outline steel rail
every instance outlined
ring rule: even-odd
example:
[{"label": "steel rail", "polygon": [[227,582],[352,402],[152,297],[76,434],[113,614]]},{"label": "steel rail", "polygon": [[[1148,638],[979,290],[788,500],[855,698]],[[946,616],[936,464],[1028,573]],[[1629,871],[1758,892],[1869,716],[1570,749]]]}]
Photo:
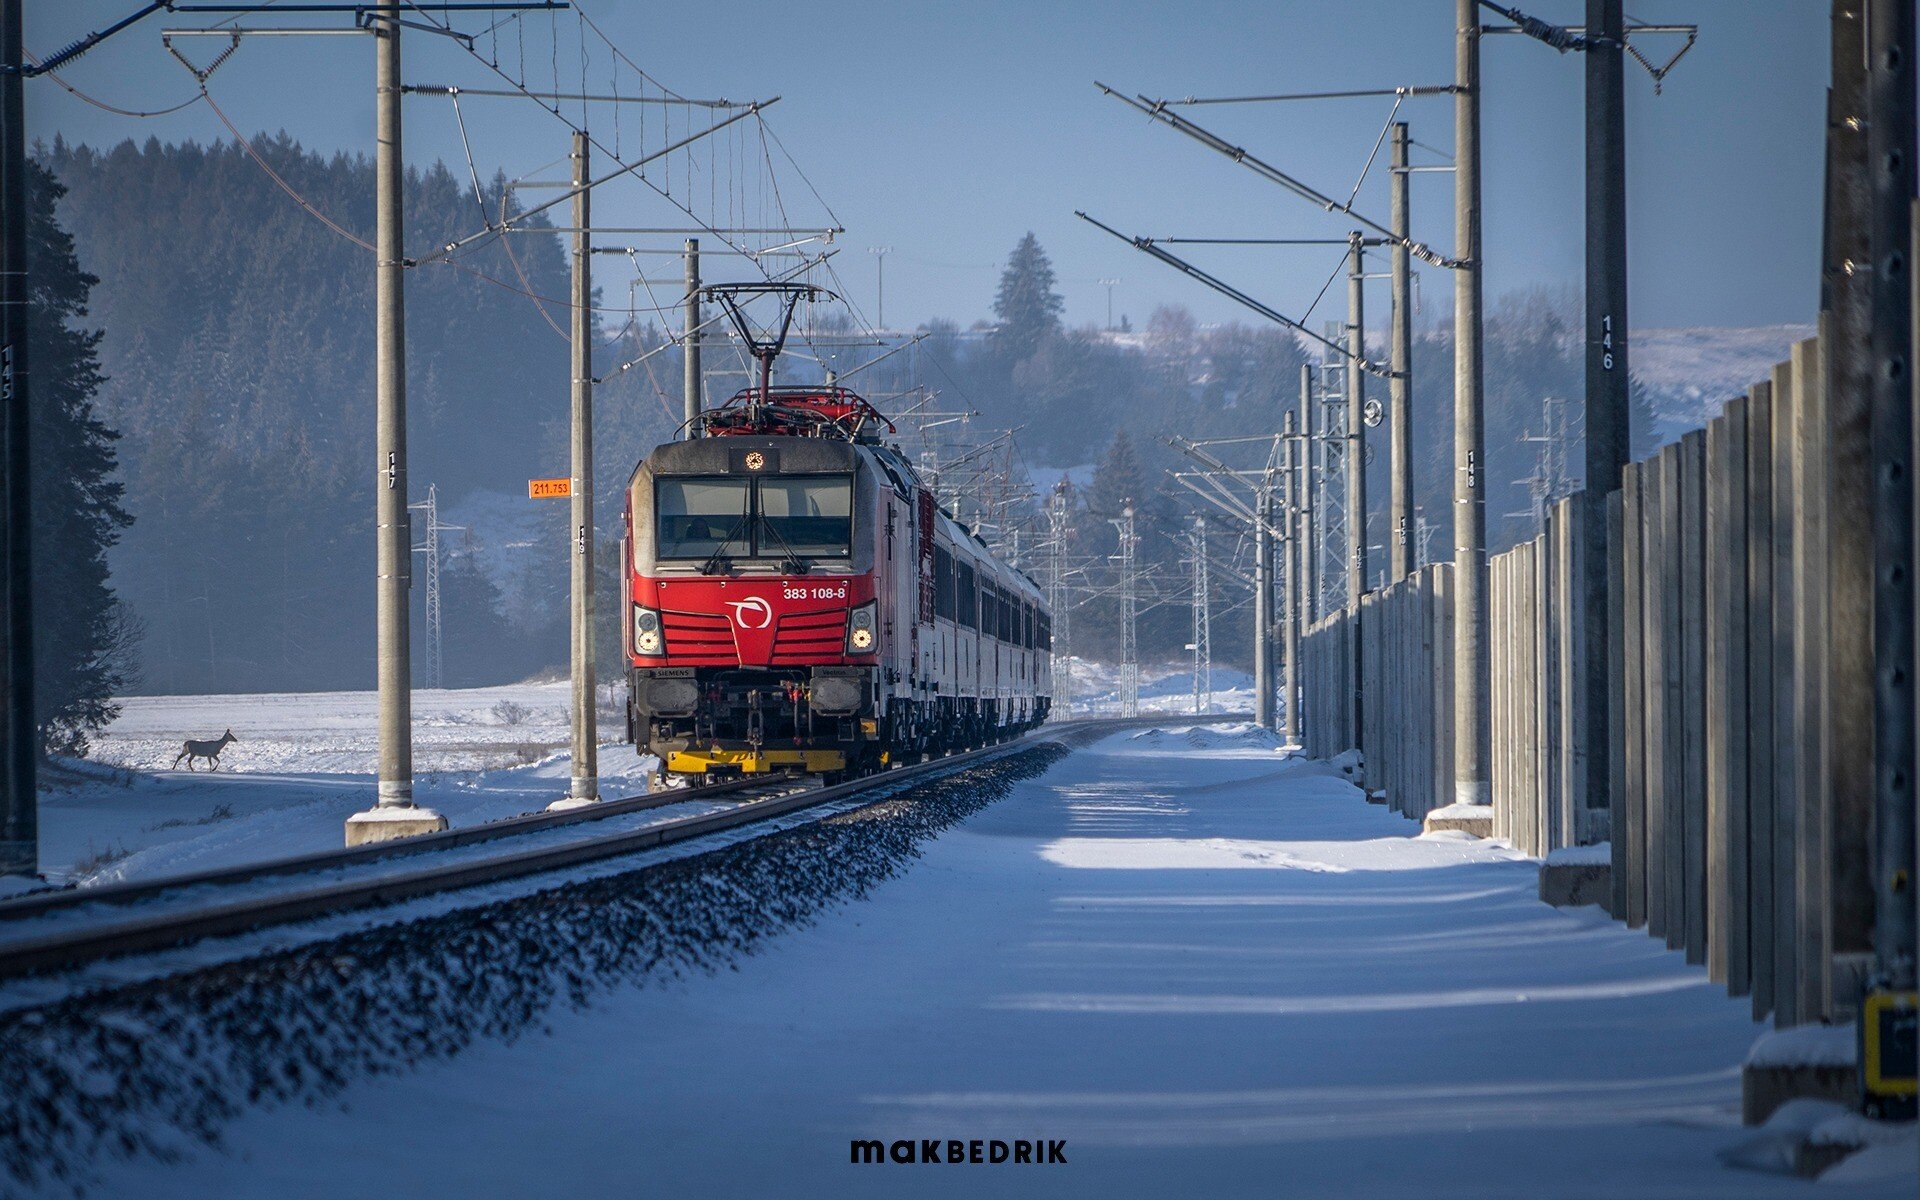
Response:
[{"label": "steel rail", "polygon": [[556,812],[538,812],[422,835],[171,876],[37,892],[0,901],[0,935],[4,934],[4,922],[30,918],[61,909],[88,905],[137,903],[170,891],[206,885],[230,885],[274,876],[306,873],[386,859],[436,852],[572,824],[582,823],[693,800],[721,797],[772,782],[768,780],[742,779],[601,802],[592,806]]},{"label": "steel rail", "polygon": [[[832,785],[747,801],[729,808],[598,837],[360,879],[346,879],[183,909],[142,913],[0,942],[0,980],[315,918],[380,906],[436,893],[526,877],[678,843],[876,791],[926,780],[1082,731],[1121,728],[1168,719],[1162,714],[1153,717],[1068,722],[1035,730],[1015,740]],[[392,843],[300,856],[254,867],[236,868],[106,889],[79,889],[70,904],[85,904],[98,892],[110,903],[122,903],[200,886],[241,883],[267,876],[321,871],[403,853],[419,854],[653,807],[746,791],[773,781],[744,781],[602,803],[594,808],[530,816],[406,840],[417,844],[385,850]],[[9,908],[42,898],[28,896],[8,903]]]}]

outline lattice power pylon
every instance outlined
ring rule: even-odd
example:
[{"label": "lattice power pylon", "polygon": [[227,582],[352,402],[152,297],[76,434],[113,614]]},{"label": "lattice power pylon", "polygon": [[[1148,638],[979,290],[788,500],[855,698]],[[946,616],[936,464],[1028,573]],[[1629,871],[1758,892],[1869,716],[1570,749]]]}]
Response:
[{"label": "lattice power pylon", "polygon": [[440,531],[465,528],[441,524],[438,519],[436,486],[429,484],[427,491],[427,499],[409,506],[413,510],[423,511],[426,515],[425,539],[423,544],[413,548],[415,552],[425,554],[425,587],[426,687],[437,689],[443,687],[443,631],[441,593],[439,536]]},{"label": "lattice power pylon", "polygon": [[[1318,491],[1313,501],[1319,513],[1320,613],[1333,613],[1344,608],[1347,597],[1347,514],[1345,476],[1349,448],[1345,391],[1348,363],[1345,355],[1325,348],[1316,377],[1319,382],[1318,411],[1320,426],[1318,437],[1308,444],[1319,447],[1321,467],[1314,480]],[[1329,341],[1344,335],[1344,327],[1336,322],[1327,322],[1326,330]]]},{"label": "lattice power pylon", "polygon": [[1536,534],[1544,531],[1547,511],[1553,504],[1576,490],[1568,470],[1568,449],[1575,436],[1570,426],[1567,401],[1556,397],[1545,397],[1542,401],[1542,433],[1523,432],[1519,440],[1524,443],[1533,443],[1537,449],[1535,473],[1520,481],[1527,486],[1530,500],[1529,514]]}]

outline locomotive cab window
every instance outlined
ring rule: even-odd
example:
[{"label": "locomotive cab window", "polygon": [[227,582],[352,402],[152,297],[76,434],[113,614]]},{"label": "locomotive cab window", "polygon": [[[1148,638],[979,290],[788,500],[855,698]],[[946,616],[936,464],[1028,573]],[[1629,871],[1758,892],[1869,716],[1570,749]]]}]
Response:
[{"label": "locomotive cab window", "polygon": [[662,476],[655,480],[657,556],[662,559],[755,558],[847,558],[851,554],[853,481],[849,475],[754,477],[740,476]]},{"label": "locomotive cab window", "polygon": [[852,478],[846,475],[765,477],[758,480],[758,499],[755,538],[759,555],[785,554],[806,557],[847,557],[851,548]]},{"label": "locomotive cab window", "polygon": [[750,533],[751,490],[749,478],[719,477],[664,477],[657,479],[655,491],[659,558],[707,558],[715,555],[742,556],[751,554]]}]

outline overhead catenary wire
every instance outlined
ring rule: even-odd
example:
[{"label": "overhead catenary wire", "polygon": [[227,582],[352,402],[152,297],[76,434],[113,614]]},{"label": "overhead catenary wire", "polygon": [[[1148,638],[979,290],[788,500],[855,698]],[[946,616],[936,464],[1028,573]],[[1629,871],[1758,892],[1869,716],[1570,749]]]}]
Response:
[{"label": "overhead catenary wire", "polygon": [[440,84],[408,84],[401,87],[402,93],[429,95],[462,95],[492,98],[527,98],[546,101],[571,101],[623,104],[662,104],[725,109],[749,107],[751,102],[722,99],[693,99],[673,97],[627,96],[581,92],[540,92],[509,89],[492,89]]},{"label": "overhead catenary wire", "polygon": [[[524,64],[521,79],[515,79],[499,68],[496,53],[493,62],[480,53],[470,40],[464,40],[460,43],[474,58],[515,89],[511,94],[534,99],[564,123],[586,136],[590,142],[618,162],[624,161],[616,150],[610,150],[585,127],[585,105],[595,93],[590,93],[585,85],[587,68],[583,62],[581,91],[577,93],[561,93],[558,85],[557,44],[555,50],[553,65],[554,88],[551,96],[582,100],[582,121],[578,126],[567,117],[558,104],[529,88],[524,77]],[[646,158],[663,158],[668,180],[664,189],[650,180],[642,170],[635,175],[642,183],[679,208],[729,248],[745,256],[758,267],[762,275],[771,278],[765,266],[759,262],[759,255],[749,248],[735,242],[713,226],[712,222],[702,219],[689,204],[684,203],[672,194],[671,170],[673,153],[700,137],[704,134],[692,134]],[[677,108],[683,111],[699,104],[667,87],[643,70],[628,56],[576,5],[575,10],[585,28],[590,28],[607,46],[614,64],[614,83],[617,96],[618,66],[623,63],[641,77],[643,84],[651,82],[660,89],[664,97],[671,97],[673,104],[655,105],[662,109],[663,131],[667,128],[664,123],[670,119],[670,109]],[[767,124],[760,110],[774,101],[756,103],[728,101],[713,102],[708,106],[730,105],[754,116],[762,134],[763,143],[769,137],[800,176],[818,203],[827,211],[836,226],[840,225],[838,219],[805,172],[780,141],[777,134]],[[717,212],[717,166],[710,167],[710,189],[716,193],[710,202]],[[778,182],[774,175],[771,155],[766,155],[765,159],[771,185],[777,194]],[[729,211],[732,211],[735,181],[729,178]],[[716,132],[732,124],[731,120],[717,123],[707,132]],[[709,142],[710,158],[717,162],[717,146]],[[409,5],[426,15],[418,0],[406,0]],[[435,26],[444,30],[449,28],[444,22]],[[487,237],[484,230],[474,241]],[[730,141],[737,140],[737,132],[729,136]],[[689,157],[689,169],[695,162]],[[565,194],[557,199],[567,199]],[[783,216],[787,215],[782,204]],[[610,102],[614,96],[607,96]],[[688,186],[693,183],[689,177]]]},{"label": "overhead catenary wire", "polygon": [[[193,95],[175,105],[155,110],[133,110],[120,107],[92,96],[73,85],[56,72],[43,69],[41,73],[76,98],[94,107],[119,116],[138,119],[156,118],[179,112],[199,102],[203,97],[199,94]],[[41,66],[41,60],[31,52],[22,50],[22,55],[37,67]]]},{"label": "overhead catenary wire", "polygon": [[377,249],[372,243],[348,230],[329,217],[288,183],[257,151],[213,99],[203,83],[200,96],[234,138],[236,142],[273,182],[305,211],[337,234],[371,253],[377,253]]},{"label": "overhead catenary wire", "polygon": [[[781,192],[773,151],[778,152],[839,230],[838,218],[805,171],[759,111],[779,98],[763,102],[707,101],[684,96],[661,84],[637,65],[583,13],[579,34],[581,85],[579,91],[563,90],[560,80],[557,18],[550,20],[550,91],[537,93],[525,79],[525,11],[489,23],[479,36],[492,42],[491,54],[483,52],[478,38],[462,36],[455,40],[477,61],[513,87],[512,92],[497,88],[463,88],[452,85],[411,85],[404,91],[447,95],[453,107],[462,148],[483,228],[475,234],[447,243],[437,251],[407,262],[404,266],[449,265],[487,283],[534,301],[548,326],[560,332],[550,306],[574,307],[567,301],[540,294],[510,244],[502,244],[519,286],[455,259],[508,229],[532,231],[527,218],[572,197],[571,190],[511,217],[490,220],[475,158],[473,136],[460,102],[460,94],[532,98],[569,127],[577,124],[560,103],[580,102],[579,124],[584,125],[587,104],[601,102],[627,103],[641,100],[662,111],[662,122],[671,121],[671,109],[711,108],[732,110],[727,118],[703,130],[688,130],[685,135],[630,163],[611,151],[608,156],[622,166],[593,184],[633,173],[727,247],[756,264],[762,275],[773,277],[763,258],[802,243],[789,241],[773,248],[754,248],[737,243],[673,191],[671,180],[665,189],[640,172],[648,163],[663,160],[670,171],[673,157],[694,143],[751,115],[757,120],[765,176],[756,176],[763,206],[771,198],[791,231],[791,218]],[[304,211],[339,236],[372,253],[374,247],[300,192],[251,142],[204,88],[201,93],[167,111],[177,111],[205,98],[228,133],[262,172]],[[745,143],[736,130],[727,135],[727,159],[730,170],[724,201],[728,213],[746,213],[751,197],[741,185],[746,154]],[[613,90],[603,95],[588,86],[591,56],[585,44],[587,27],[609,47]],[[515,79],[500,67],[499,36],[510,21],[519,36],[523,78]],[[406,5],[426,19],[427,27],[443,33],[454,32],[444,15],[448,6],[405,0]],[[709,141],[709,203],[715,215],[720,212],[719,144]],[[847,291],[828,254],[808,257],[785,275],[806,274],[823,266],[844,295]],[[618,76],[622,65],[641,76],[643,93],[647,82],[659,88],[660,96],[635,96],[624,93]],[[241,10],[213,5],[185,5],[177,11],[232,12],[222,25],[238,19]],[[669,304],[646,309],[631,303],[625,311],[629,328],[641,311],[665,311]],[[687,185],[694,185],[700,162],[689,155]],[[862,328],[872,328],[856,305],[847,305]],[[581,129],[596,146],[601,144],[588,130]],[[142,115],[138,110],[122,109],[126,115]],[[811,341],[812,322],[803,334]],[[595,306],[594,312],[620,311]],[[281,11],[299,11],[297,4]]]},{"label": "overhead catenary wire", "polygon": [[[531,99],[574,132],[583,134],[593,147],[612,161],[626,163],[624,159],[588,129],[572,120],[555,103],[538,99],[525,80],[524,21],[521,25],[521,79],[510,75],[495,62],[491,62],[474,47],[464,42],[456,42],[472,57],[526,98]],[[668,147],[666,151],[643,157],[648,161],[662,160],[666,175],[666,187],[656,184],[641,170],[632,171],[632,177],[679,209],[695,222],[704,226],[708,225],[691,207],[672,195],[671,152],[678,147]],[[667,93],[679,96],[648,75],[608,41],[614,53],[631,68]],[[663,140],[670,140],[667,121],[677,106],[657,106],[662,115]],[[419,0],[401,0],[432,24],[433,16]],[[710,233],[732,249],[740,248],[722,233],[709,229]],[[433,26],[442,32],[448,32],[451,26],[441,21]],[[605,36],[588,18],[587,22],[605,42]],[[557,49],[554,76],[557,92]]]},{"label": "overhead catenary wire", "polygon": [[1452,268],[1463,264],[1443,256],[1425,244],[1399,235],[1386,226],[1367,217],[1355,210],[1350,203],[1342,203],[1179,115],[1169,111],[1166,103],[1143,96],[1129,97],[1096,80],[1095,85],[1103,92],[1215,150],[1250,170],[1326,211],[1344,214],[1431,265]]},{"label": "overhead catenary wire", "polygon": [[[619,365],[593,380],[596,386],[602,384],[635,367],[667,349],[681,345],[689,331],[683,331],[679,336],[663,329],[663,335],[667,340],[660,345],[633,359]],[[805,263],[796,266],[772,278],[772,282],[783,282],[796,277],[806,270],[818,265],[821,261],[839,252],[835,249]],[[726,314],[720,313],[705,320],[691,332],[700,333],[713,326],[720,325],[727,319]]]},{"label": "overhead catenary wire", "polygon": [[[648,159],[664,159],[666,169],[669,173],[667,177],[667,186],[665,190],[648,179],[643,171],[635,175],[647,186],[665,198],[683,211],[698,224],[731,249],[745,256],[759,268],[763,276],[771,278],[765,266],[759,262],[759,258],[767,251],[755,251],[734,241],[710,222],[704,220],[687,204],[682,202],[672,194],[671,177],[670,173],[673,153],[701,137],[705,137],[705,133],[693,134],[649,156],[643,156]],[[736,114],[735,118],[720,122],[710,128],[706,133],[714,132],[727,127],[740,115],[753,115],[762,131],[763,138],[770,136],[776,145],[780,145],[781,151],[804,181],[822,207],[827,210],[836,227],[839,223],[837,217],[806,176],[804,171],[780,142],[777,133],[773,132],[766,123],[764,117],[759,110],[774,102],[775,99],[755,104],[744,104],[740,102],[726,102],[736,107],[744,108],[744,112]],[[485,65],[498,76],[513,86],[515,90],[513,94],[533,98],[564,123],[586,135],[591,142],[604,151],[608,151],[603,143],[593,137],[591,133],[583,127],[577,126],[564,114],[557,104],[542,99],[528,88],[523,80],[516,80],[500,69],[496,63],[491,63],[470,44],[463,43],[464,48],[479,61]],[[671,93],[677,102],[688,99],[672,92],[639,68],[593,24],[590,18],[586,18],[586,23],[609,47],[617,62],[624,62],[642,76],[643,80],[650,81],[661,88],[664,93]],[[477,242],[487,237],[486,230],[469,240]],[[770,176],[773,170],[770,154],[766,160]],[[618,161],[623,161],[616,152],[609,152],[609,156]],[[662,117],[664,123],[668,119],[669,113],[663,110]],[[582,92],[577,94],[567,94],[571,96],[587,94],[584,86]],[[772,186],[777,190],[777,179],[772,179]],[[568,197],[564,195],[550,203],[555,203]],[[415,8],[420,6],[412,0],[408,0]],[[733,187],[731,179],[729,184],[730,194]],[[629,164],[630,169],[641,164]],[[687,105],[681,104],[676,106],[684,109]],[[617,177],[622,172],[615,172],[613,177]],[[554,79],[558,78],[556,65]],[[717,198],[714,202],[717,207]],[[709,143],[710,149],[713,143]],[[556,85],[556,95],[558,90]]]},{"label": "overhead catenary wire", "polygon": [[[238,145],[248,154],[264,173],[304,210],[342,237],[371,252],[376,250],[372,244],[338,224],[289,184],[254,148],[204,90],[201,96],[229,130]],[[501,244],[523,285],[519,288],[464,263],[449,259],[425,261],[409,265],[442,265],[456,268],[494,286],[523,296],[536,302],[548,324],[564,337],[568,335],[561,331],[548,312],[546,305],[569,309],[573,307],[570,301],[536,292],[507,241],[502,239]],[[608,314],[629,311],[601,306],[591,306],[589,311]],[[668,305],[639,311],[666,312],[673,307]]]},{"label": "overhead catenary wire", "polygon": [[[1075,215],[1115,237],[1156,258],[1263,316],[1290,329],[1316,343],[1333,350],[1345,358],[1349,353],[1348,349],[1313,331],[1298,320],[1288,317],[1260,301],[1178,257],[1159,248],[1152,239],[1128,236],[1077,209]],[[1360,365],[1369,372],[1385,378],[1388,374],[1386,369],[1377,364],[1363,361]]]},{"label": "overhead catenary wire", "polygon": [[447,257],[481,240],[496,236],[513,223],[522,221],[572,199],[578,193],[633,174],[649,163],[669,155],[778,101],[777,96],[729,116],[697,133],[689,135],[651,154],[625,164],[613,171],[577,187],[570,187],[559,196],[518,213],[509,221],[498,227],[491,226],[448,243],[434,253],[416,261],[421,262]]},{"label": "overhead catenary wire", "polygon": [[1452,95],[1458,92],[1458,85],[1423,85],[1351,90],[1202,98],[1193,96],[1162,101],[1167,105],[1190,106],[1364,98]]}]

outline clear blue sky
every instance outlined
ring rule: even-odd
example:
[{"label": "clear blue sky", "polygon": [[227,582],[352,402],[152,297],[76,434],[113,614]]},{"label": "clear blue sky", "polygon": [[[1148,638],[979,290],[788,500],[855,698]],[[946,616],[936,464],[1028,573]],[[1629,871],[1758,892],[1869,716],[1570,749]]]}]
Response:
[{"label": "clear blue sky", "polygon": [[[1120,278],[1115,305],[1139,323],[1158,302],[1185,302],[1206,322],[1240,316],[1233,306],[1071,216],[1080,207],[1124,230],[1155,235],[1341,236],[1346,225],[1095,91],[1093,79],[1152,95],[1235,94],[1450,81],[1453,5],[1447,0],[1325,0],[1044,3],[979,0],[973,4],[729,2],[679,5],[588,0],[587,11],[641,67],[688,96],[784,96],[767,117],[847,227],[839,270],[869,317],[873,316],[874,245],[887,245],[887,324],[987,315],[1000,265],[1020,234],[1033,229],[1056,263],[1072,323],[1105,320],[1105,277]],[[1821,141],[1827,69],[1827,5],[1810,0],[1639,0],[1628,12],[1647,22],[1697,21],[1702,38],[1655,98],[1648,76],[1628,63],[1632,311],[1636,326],[1745,325],[1811,320],[1816,295]],[[1578,284],[1582,270],[1581,60],[1518,37],[1485,42],[1486,235],[1490,294],[1537,284]],[[359,38],[249,40],[209,85],[220,105],[248,132],[285,130],[311,148],[371,151],[371,46]],[[1330,193],[1350,189],[1392,101],[1370,100],[1185,110],[1261,156]],[[71,83],[123,108],[157,108],[193,94],[192,79],[160,47],[160,29],[210,21],[157,16],[66,71]],[[225,132],[203,105],[160,120],[132,120],[89,108],[45,80],[29,83],[30,133],[104,145],[130,137],[212,140]],[[521,175],[565,152],[565,129],[518,102],[470,100],[465,107],[480,167]],[[1334,265],[1335,250],[1202,250],[1192,257],[1289,313],[1304,310]],[[27,46],[42,55],[134,8],[135,0],[44,0],[28,7]],[[409,100],[409,160],[465,162],[446,101]],[[454,45],[422,34],[407,40],[408,80],[485,85],[484,73]],[[1416,177],[1416,234],[1444,249],[1451,242],[1450,177]],[[673,210],[633,188],[600,204],[600,222],[674,225]],[[1402,110],[1418,140],[1446,149],[1452,138],[1449,100],[1411,99]],[[561,74],[579,85],[578,25],[560,16]],[[1529,0],[1539,16],[1577,23],[1578,0]],[[1360,202],[1385,220],[1385,172],[1375,168]],[[553,54],[546,16],[528,31],[528,57]],[[590,53],[588,86],[607,87],[606,55]],[[819,210],[794,201],[795,223],[823,220]],[[1430,274],[1425,294],[1443,302],[1450,285]],[[790,172],[782,174],[788,199],[805,194]],[[1648,40],[1656,61],[1678,42]]]}]

